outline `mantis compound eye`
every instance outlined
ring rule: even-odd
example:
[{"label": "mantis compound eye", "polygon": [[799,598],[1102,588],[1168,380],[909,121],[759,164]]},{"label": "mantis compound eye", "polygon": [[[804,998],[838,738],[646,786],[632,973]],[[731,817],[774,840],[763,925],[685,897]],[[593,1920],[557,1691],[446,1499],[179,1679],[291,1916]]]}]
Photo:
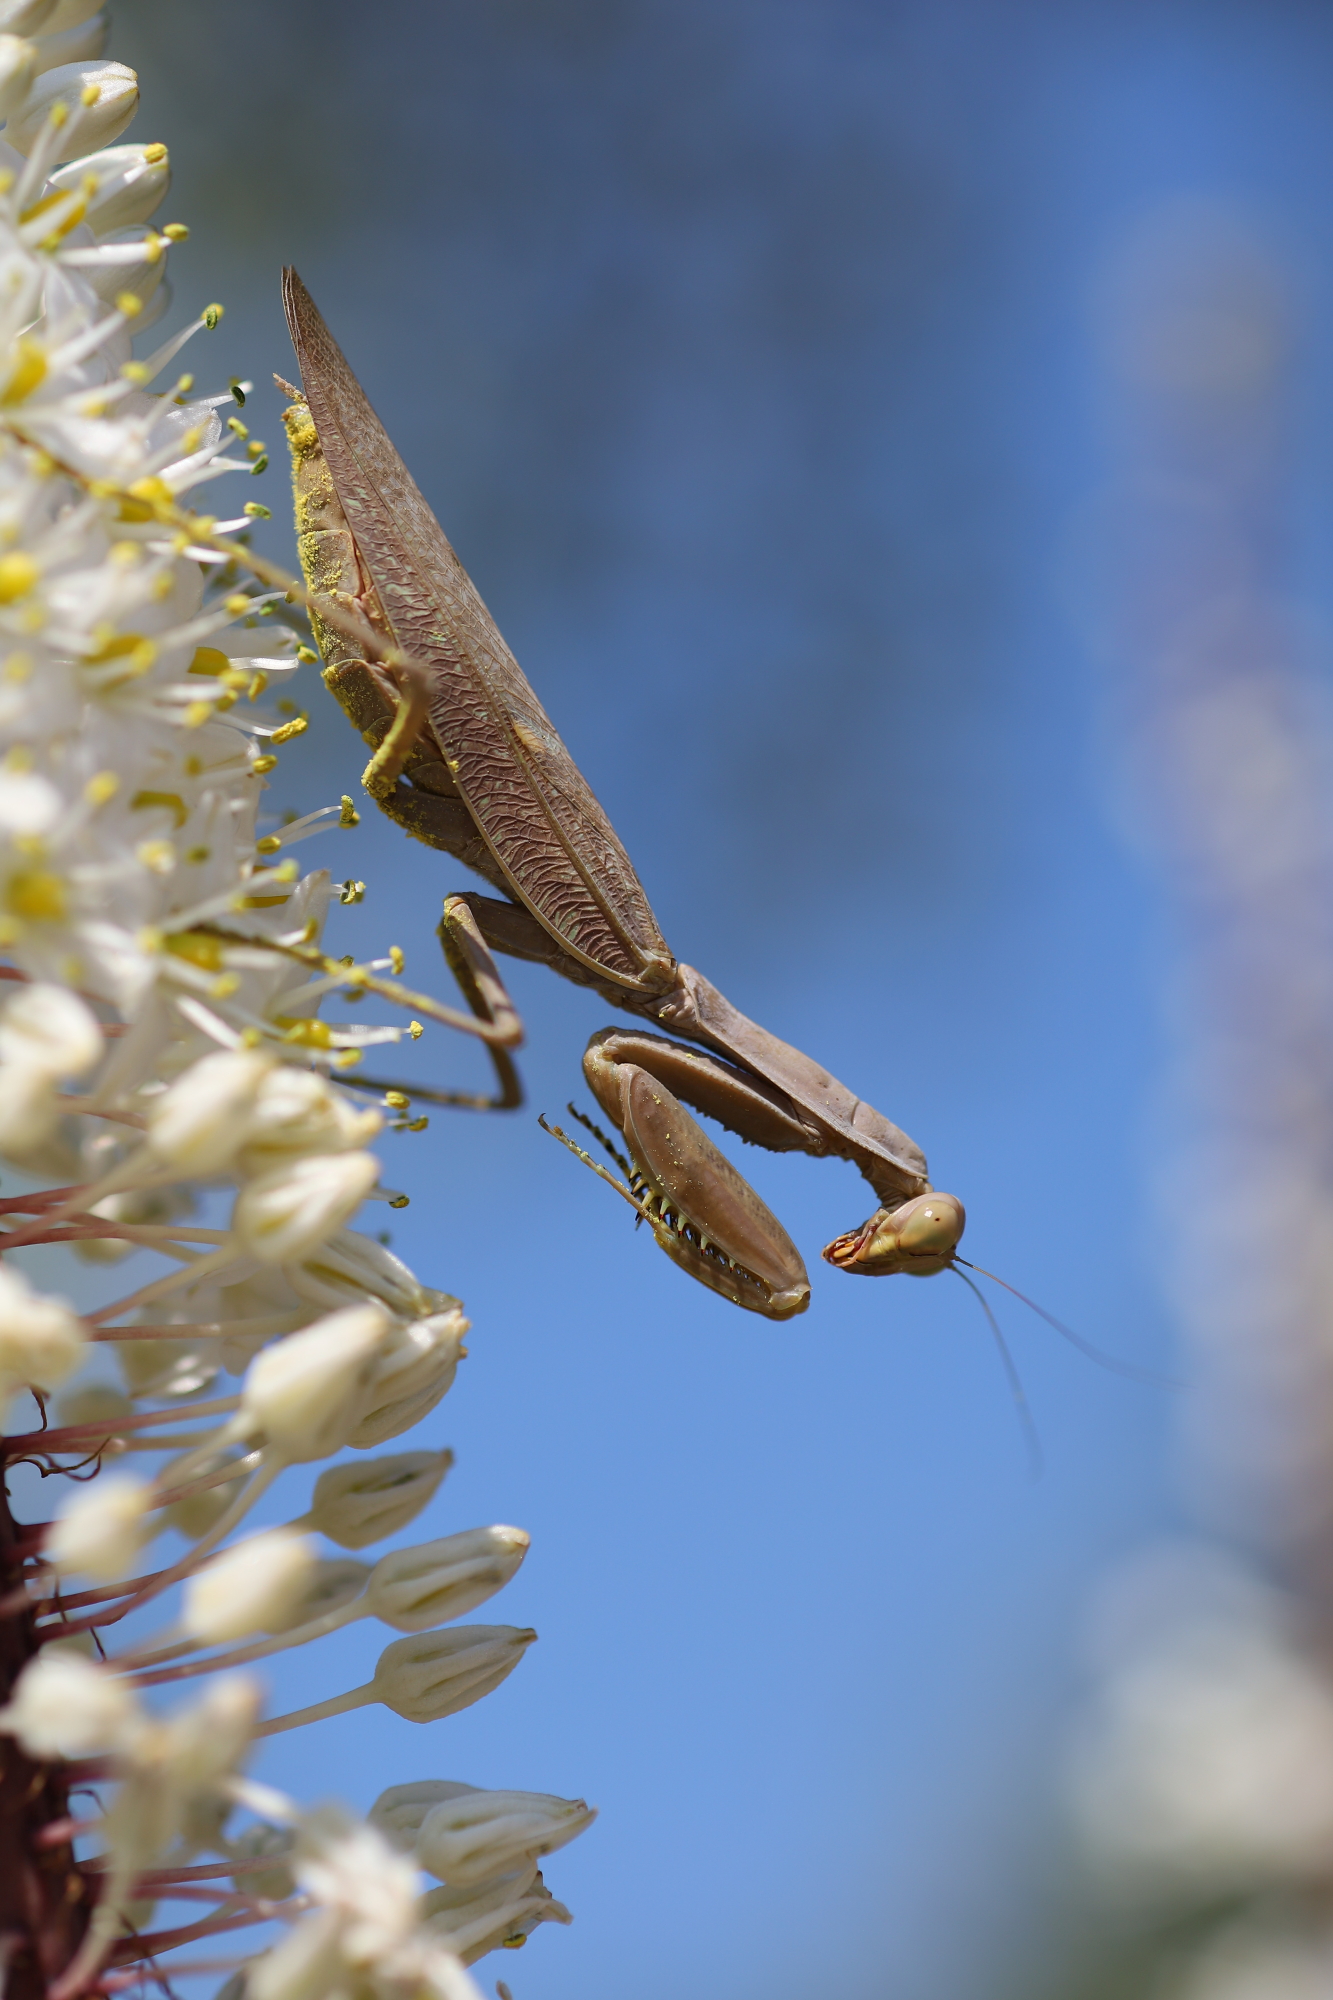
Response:
[{"label": "mantis compound eye", "polygon": [[823,1253],[825,1260],[856,1275],[888,1275],[900,1272],[921,1276],[933,1275],[949,1267],[966,1223],[962,1202],[951,1195],[932,1193],[914,1198],[892,1210],[882,1209],[864,1225],[828,1245]]}]

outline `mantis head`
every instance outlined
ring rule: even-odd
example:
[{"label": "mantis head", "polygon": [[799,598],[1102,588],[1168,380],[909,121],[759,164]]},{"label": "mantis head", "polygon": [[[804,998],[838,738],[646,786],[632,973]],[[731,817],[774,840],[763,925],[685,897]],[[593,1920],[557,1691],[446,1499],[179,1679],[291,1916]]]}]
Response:
[{"label": "mantis head", "polygon": [[893,1209],[882,1209],[854,1231],[837,1238],[823,1250],[823,1258],[840,1269],[859,1275],[889,1275],[899,1272],[925,1277],[949,1269],[965,1227],[965,1211],[960,1200],[948,1194],[932,1192],[917,1196]]}]

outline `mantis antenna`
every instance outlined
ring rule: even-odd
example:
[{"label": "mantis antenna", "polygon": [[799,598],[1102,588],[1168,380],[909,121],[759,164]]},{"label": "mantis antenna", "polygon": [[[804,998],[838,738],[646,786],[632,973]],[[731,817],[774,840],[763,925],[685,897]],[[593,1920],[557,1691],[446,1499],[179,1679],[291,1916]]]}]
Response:
[{"label": "mantis antenna", "polygon": [[954,1256],[955,1265],[966,1264],[968,1269],[1000,1286],[1018,1299],[1097,1365],[1128,1378],[1153,1385],[1177,1388],[1182,1386],[1177,1378],[1124,1361],[1100,1349],[1059,1320],[1007,1281],[967,1260]]},{"label": "mantis antenna", "polygon": [[989,1303],[980,1289],[957,1265],[963,1260],[955,1260],[953,1267],[960,1278],[978,1300],[995,1340],[1006,1375],[1029,1455],[1031,1476],[1035,1480],[1040,1479],[1044,1465],[1043,1453],[1037,1428],[1017,1369],[998,1322]]}]

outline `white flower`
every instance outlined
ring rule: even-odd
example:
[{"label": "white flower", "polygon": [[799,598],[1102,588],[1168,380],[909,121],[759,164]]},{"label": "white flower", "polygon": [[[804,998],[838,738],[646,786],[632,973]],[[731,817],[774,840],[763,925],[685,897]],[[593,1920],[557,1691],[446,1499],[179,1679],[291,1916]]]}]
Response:
[{"label": "white flower", "polygon": [[360,1549],[409,1525],[426,1506],[454,1461],[452,1451],[400,1453],[367,1462],[335,1466],[321,1473],[316,1483],[308,1518],[310,1526],[345,1549]]},{"label": "white flower", "polygon": [[39,77],[27,96],[22,112],[6,126],[5,139],[22,153],[29,153],[49,123],[53,109],[63,109],[66,116],[55,157],[65,160],[79,159],[109,144],[128,126],[138,107],[138,81],[134,72],[118,62],[100,64],[74,63],[57,66]]},{"label": "white flower", "polygon": [[282,1066],[270,1071],[263,1080],[248,1125],[238,1166],[247,1177],[276,1172],[304,1154],[339,1153],[361,1147],[378,1133],[384,1121],[376,1109],[358,1111],[323,1078],[313,1072]]},{"label": "white flower", "polygon": [[536,1793],[474,1790],[437,1803],[428,1813],[417,1835],[413,1850],[421,1865],[441,1880],[457,1886],[474,1885],[511,1872],[520,1864],[533,1863],[579,1836],[597,1815],[585,1802]]},{"label": "white flower", "polygon": [[406,1719],[418,1722],[434,1721],[476,1703],[510,1674],[537,1635],[534,1630],[509,1627],[463,1626],[396,1640],[381,1653],[373,1678],[374,1697]]},{"label": "white flower", "polygon": [[387,1957],[410,1936],[415,1927],[420,1876],[412,1862],[393,1850],[375,1829],[331,1808],[307,1815],[298,1840],[294,1872],[297,1882],[318,1904],[336,1913],[340,1921],[340,1944],[344,1956],[353,1963],[368,1964]]},{"label": "white flower", "polygon": [[569,1910],[553,1898],[538,1871],[526,1867],[481,1885],[447,1886],[428,1892],[421,1902],[423,1928],[449,1946],[467,1965],[496,1947],[521,1944],[541,1922],[552,1921],[567,1924],[571,1921]]},{"label": "white flower", "polygon": [[23,1670],[10,1703],[0,1711],[0,1729],[17,1737],[27,1753],[35,1758],[77,1757],[98,1751],[119,1751],[133,1743],[142,1725],[142,1714],[132,1688],[104,1668],[62,1647],[49,1647]]},{"label": "white flower", "polygon": [[375,1565],[366,1589],[370,1612],[402,1632],[420,1632],[468,1613],[501,1589],[514,1576],[528,1550],[530,1537],[520,1528],[497,1526],[462,1532],[415,1548],[390,1552]]},{"label": "white flower", "polygon": [[379,1180],[379,1165],[372,1154],[356,1151],[333,1155],[315,1155],[299,1158],[288,1167],[248,1182],[237,1198],[231,1223],[241,1244],[260,1262],[274,1264],[292,1262],[303,1257],[345,1223]]},{"label": "white flower", "polygon": [[43,1546],[43,1552],[62,1575],[79,1572],[101,1582],[120,1578],[131,1568],[148,1537],[154,1493],[152,1486],[123,1473],[106,1473],[64,1499]]},{"label": "white flower", "polygon": [[241,1408],[228,1429],[234,1437],[260,1437],[279,1458],[293,1462],[326,1456],[342,1447],[357,1420],[374,1373],[376,1359],[390,1329],[389,1317],[379,1305],[366,1305],[335,1314],[259,1353],[247,1372],[241,1391]]},{"label": "white flower", "polygon": [[101,237],[112,231],[146,222],[164,199],[170,185],[169,162],[166,147],[129,143],[96,152],[51,174],[52,186],[81,193],[90,175],[96,177],[97,187],[88,199],[84,220]]},{"label": "white flower", "polygon": [[190,1177],[211,1175],[229,1168],[244,1140],[258,1094],[273,1065],[273,1059],[257,1052],[229,1051],[207,1056],[192,1065],[151,1105],[147,1129],[148,1141],[156,1155]]},{"label": "white flower", "polygon": [[63,1383],[83,1361],[89,1345],[81,1322],[64,1300],[38,1295],[11,1264],[0,1266],[0,1395],[12,1393],[16,1388],[29,1385],[48,1392]]},{"label": "white flower", "polygon": [[348,1442],[358,1449],[367,1449],[402,1434],[432,1410],[452,1386],[459,1360],[467,1354],[462,1342],[471,1325],[455,1302],[448,1311],[396,1328],[378,1358],[362,1415]]},{"label": "white flower", "polygon": [[315,1560],[313,1539],[286,1528],[275,1528],[232,1545],[188,1580],[185,1589],[181,1623],[190,1636],[208,1645],[236,1639],[271,1628],[291,1602],[302,1598],[310,1582]]},{"label": "white flower", "polygon": [[99,1060],[103,1047],[101,1030],[93,1013],[77,995],[59,986],[39,982],[19,989],[0,1012],[0,1062],[29,1066],[54,1078],[81,1076]]}]

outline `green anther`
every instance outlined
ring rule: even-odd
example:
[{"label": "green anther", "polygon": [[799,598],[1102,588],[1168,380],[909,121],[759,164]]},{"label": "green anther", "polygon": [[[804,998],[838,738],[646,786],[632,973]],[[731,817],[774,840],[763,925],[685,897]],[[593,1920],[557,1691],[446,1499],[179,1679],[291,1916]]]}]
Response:
[{"label": "green anther", "polygon": [[388,1204],[391,1208],[398,1209],[404,1208],[409,1205],[410,1197],[404,1193],[390,1200]]},{"label": "green anther", "polygon": [[255,460],[250,469],[252,475],[258,475],[267,469],[269,462],[268,453],[263,453]]},{"label": "green anther", "polygon": [[271,509],[259,502],[252,501],[244,504],[243,513],[253,518],[272,519]]},{"label": "green anther", "polygon": [[308,664],[317,664],[319,655],[313,650],[304,644],[298,644],[296,651],[296,656],[299,661]]},{"label": "green anther", "polygon": [[215,330],[226,309],[220,303],[213,303],[205,308],[202,317],[205,328],[210,331]]},{"label": "green anther", "polygon": [[238,378],[232,377],[229,382],[229,386],[234,399],[239,407],[244,407],[246,400],[246,395]]},{"label": "green anther", "polygon": [[[351,828],[360,824],[360,816],[355,807],[353,801],[349,795],[342,795],[340,803],[340,814],[338,824],[340,828]],[[401,967],[395,967],[395,971],[401,970]]]}]

